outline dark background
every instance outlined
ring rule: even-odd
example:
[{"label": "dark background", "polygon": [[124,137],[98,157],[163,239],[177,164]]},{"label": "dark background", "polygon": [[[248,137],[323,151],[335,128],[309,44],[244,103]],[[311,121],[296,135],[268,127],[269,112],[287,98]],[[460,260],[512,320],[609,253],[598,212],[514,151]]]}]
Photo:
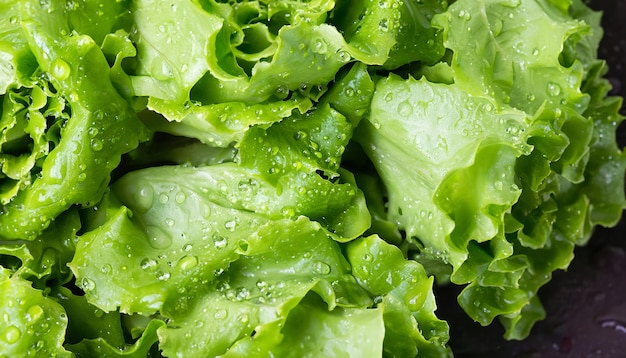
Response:
[{"label": "dark background", "polygon": [[[448,321],[450,325],[450,344],[456,357],[530,357],[534,358],[553,357],[626,357],[626,217],[616,228],[598,228],[587,246],[576,249],[574,260],[567,271],[557,271],[550,282],[539,291],[539,296],[544,304],[547,314],[546,320],[537,323],[525,341],[506,341],[502,339],[503,330],[498,321],[488,327],[483,327],[469,319],[461,310],[455,302],[460,287],[439,288],[438,316]],[[613,86],[612,95],[626,96],[626,0],[595,0],[588,3],[594,9],[603,11],[603,25],[605,33],[598,56],[607,60],[609,71],[607,77]],[[626,145],[626,123],[622,123],[618,130],[617,139],[621,149]],[[622,106],[621,113],[626,115],[626,107]]]}]

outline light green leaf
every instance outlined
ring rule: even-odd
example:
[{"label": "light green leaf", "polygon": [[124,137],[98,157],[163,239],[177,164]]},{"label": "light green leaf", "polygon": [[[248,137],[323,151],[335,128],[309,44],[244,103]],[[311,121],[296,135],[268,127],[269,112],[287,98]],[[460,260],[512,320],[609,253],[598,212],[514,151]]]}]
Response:
[{"label": "light green leaf", "polygon": [[42,291],[33,288],[29,282],[16,275],[11,275],[11,272],[3,267],[0,267],[0,290],[2,294],[0,301],[0,316],[2,320],[0,331],[0,355],[11,357],[38,357],[42,356],[73,357],[71,353],[65,350],[62,345],[64,341],[65,330],[67,326],[67,316],[62,306],[51,299],[44,296]]}]

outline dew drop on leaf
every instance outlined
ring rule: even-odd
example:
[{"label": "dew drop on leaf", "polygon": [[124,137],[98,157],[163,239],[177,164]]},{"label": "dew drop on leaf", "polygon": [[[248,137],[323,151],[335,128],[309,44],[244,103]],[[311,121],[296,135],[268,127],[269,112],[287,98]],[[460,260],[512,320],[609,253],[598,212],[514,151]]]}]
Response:
[{"label": "dew drop on leaf", "polygon": [[224,319],[228,317],[228,311],[225,309],[220,309],[215,312],[214,317],[216,319]]},{"label": "dew drop on leaf", "polygon": [[166,249],[170,247],[172,243],[172,239],[170,235],[166,232],[160,228],[156,226],[147,226],[146,230],[148,234],[148,239],[149,243],[153,248],[158,249]]},{"label": "dew drop on leaf", "polygon": [[198,261],[197,257],[193,256],[186,256],[182,258],[181,258],[178,263],[178,267],[183,271],[192,269],[193,267],[197,266],[198,262]]},{"label": "dew drop on leaf", "polygon": [[220,235],[214,235],[213,239],[214,243],[214,246],[217,248],[223,248],[227,246],[228,242],[228,240],[224,237]]},{"label": "dew drop on leaf", "polygon": [[88,278],[83,278],[80,282],[80,287],[85,291],[91,291],[95,289],[96,287],[96,285],[94,281]]},{"label": "dew drop on leaf", "polygon": [[16,327],[12,325],[4,329],[4,330],[1,337],[7,343],[11,344],[15,343],[20,339],[21,335],[21,331]]},{"label": "dew drop on leaf", "polygon": [[398,106],[397,110],[399,115],[406,117],[412,114],[413,112],[413,108],[411,104],[407,101],[402,101]]},{"label": "dew drop on leaf", "polygon": [[62,81],[68,78],[71,72],[71,69],[68,63],[58,57],[57,59],[53,60],[50,66],[50,74],[57,79]]},{"label": "dew drop on leaf", "polygon": [[27,320],[31,321],[35,321],[39,319],[43,314],[44,312],[42,307],[38,305],[33,305],[27,310],[26,315]]},{"label": "dew drop on leaf", "polygon": [[314,269],[317,274],[326,275],[330,273],[331,271],[331,267],[327,264],[323,262],[319,261],[315,264],[315,265]]}]

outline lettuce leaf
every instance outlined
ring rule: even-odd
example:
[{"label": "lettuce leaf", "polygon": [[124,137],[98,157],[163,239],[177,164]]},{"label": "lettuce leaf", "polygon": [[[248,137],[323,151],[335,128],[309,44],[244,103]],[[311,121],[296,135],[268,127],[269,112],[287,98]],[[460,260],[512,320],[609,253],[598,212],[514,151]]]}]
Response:
[{"label": "lettuce leaf", "polygon": [[450,357],[448,324],[437,317],[433,282],[463,285],[458,302],[471,318],[486,326],[498,318],[508,339],[523,339],[545,314],[537,293],[556,270],[567,269],[577,245],[586,245],[596,225],[615,226],[626,207],[624,188],[626,154],[615,141],[622,99],[610,96],[605,63],[596,58],[601,37],[600,16],[579,0],[396,0],[120,1],[0,0],[0,284],[4,294],[0,302],[0,355],[117,357],[210,356],[310,357],[325,356]]},{"label": "lettuce leaf", "polygon": [[[45,158],[40,171],[28,186],[19,191],[3,208],[0,223],[2,235],[7,238],[33,240],[58,215],[74,204],[92,205],[99,200],[106,189],[112,171],[119,164],[121,155],[135,148],[139,141],[146,139],[147,130],[138,120],[134,111],[126,101],[119,96],[106,74],[109,70],[105,57],[91,37],[84,35],[70,36],[69,15],[60,3],[52,2],[45,8],[38,2],[23,2],[21,19],[29,45],[42,70],[48,73],[51,83],[71,107],[71,116],[65,122],[60,131],[61,139]],[[46,15],[50,12],[61,13],[53,18]],[[34,107],[41,107],[41,99]]]},{"label": "lettuce leaf", "polygon": [[[431,82],[433,70],[418,80],[390,75],[377,81],[369,118],[357,130],[357,139],[373,163],[387,191],[388,203],[387,220],[396,223],[416,252],[415,257],[444,281],[448,278],[455,284],[467,285],[458,298],[460,306],[475,320],[486,326],[499,316],[509,339],[524,339],[534,323],[545,315],[535,293],[548,281],[553,271],[566,268],[573,257],[574,246],[586,243],[596,225],[615,225],[625,206],[623,192],[624,152],[616,146],[613,133],[621,119],[618,112],[622,100],[607,98],[608,84],[598,78],[602,64],[594,61],[598,26],[597,17],[578,2],[570,11],[570,4],[549,2],[461,1],[451,4],[448,11],[433,17],[433,25],[443,30],[444,44],[451,52],[450,65],[452,80],[439,84]],[[550,29],[545,37],[533,35],[539,30]],[[440,262],[451,266],[451,273],[445,268],[432,262]]]},{"label": "lettuce leaf", "polygon": [[67,316],[62,306],[44,295],[42,291],[32,287],[29,281],[11,273],[8,269],[0,266],[0,288],[3,293],[0,303],[0,311],[3,321],[0,337],[0,354],[7,356],[47,356],[72,357],[71,353],[63,348],[64,337],[67,324]]}]

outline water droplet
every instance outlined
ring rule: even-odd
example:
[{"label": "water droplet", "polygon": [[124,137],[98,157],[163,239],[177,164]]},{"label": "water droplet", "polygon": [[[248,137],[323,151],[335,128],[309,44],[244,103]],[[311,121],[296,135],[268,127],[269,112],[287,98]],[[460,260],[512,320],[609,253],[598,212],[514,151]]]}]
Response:
[{"label": "water droplet", "polygon": [[236,298],[236,300],[240,301],[248,299],[250,295],[250,293],[248,289],[244,287],[242,287],[237,290],[235,298]]},{"label": "water droplet", "polygon": [[146,186],[133,193],[134,199],[134,204],[135,208],[142,212],[146,212],[152,207],[154,199],[154,192],[152,187]]},{"label": "water droplet", "polygon": [[101,267],[101,272],[106,275],[110,274],[112,271],[112,266],[108,264],[106,264]]},{"label": "water droplet", "polygon": [[95,289],[96,285],[94,281],[88,278],[82,278],[80,282],[80,286],[83,290],[84,291],[91,291]]},{"label": "water droplet", "polygon": [[103,141],[97,138],[93,138],[90,142],[90,145],[93,151],[97,152],[103,149]]},{"label": "water droplet", "polygon": [[[104,112],[101,110],[97,110],[93,112],[95,119],[99,121],[103,119],[104,117]],[[97,133],[97,128],[96,130],[96,135]]]},{"label": "water droplet", "polygon": [[178,267],[183,271],[191,269],[196,266],[197,266],[198,262],[198,261],[197,257],[193,256],[186,256],[182,258],[181,258],[178,263]]},{"label": "water droplet", "polygon": [[421,300],[419,295],[412,297],[408,300],[407,305],[410,310],[414,312],[419,310],[421,307]]},{"label": "water droplet", "polygon": [[365,253],[363,256],[363,260],[368,262],[371,261],[372,261],[373,257],[370,253]]},{"label": "water droplet", "polygon": [[363,274],[368,275],[369,273],[369,266],[365,265],[361,265],[360,268],[360,270]]},{"label": "water droplet", "polygon": [[247,240],[243,240],[243,238],[238,244],[239,250],[242,252],[247,252],[249,248],[249,244]]},{"label": "water droplet", "polygon": [[171,275],[168,271],[164,272],[158,271],[156,274],[156,278],[161,281],[166,281],[170,279]]},{"label": "water droplet", "polygon": [[228,241],[225,237],[218,235],[214,235],[213,240],[214,242],[214,246],[217,248],[223,248],[227,246],[228,242]]},{"label": "water droplet", "polygon": [[466,21],[469,21],[471,18],[471,13],[467,11],[462,10],[458,13],[458,17]]},{"label": "water droplet", "polygon": [[499,191],[502,190],[503,186],[503,182],[501,181],[495,181],[494,184],[494,188]]},{"label": "water droplet", "polygon": [[383,32],[387,32],[389,29],[389,20],[385,18],[379,21],[378,26],[379,30]]},{"label": "water droplet", "polygon": [[142,269],[146,269],[150,268],[155,267],[157,266],[157,262],[153,259],[145,258],[141,261],[140,265]]},{"label": "water droplet", "polygon": [[16,327],[11,325],[5,329],[2,335],[2,339],[7,343],[11,344],[15,343],[20,339],[21,335],[21,331]]},{"label": "water droplet", "polygon": [[224,225],[227,230],[231,231],[231,232],[235,230],[236,226],[236,221],[234,220],[230,220],[226,222],[225,223]]},{"label": "water droplet", "polygon": [[38,305],[32,305],[27,311],[27,317],[26,315],[27,320],[32,321],[30,322],[35,321],[39,319],[43,315],[44,311],[42,307]]},{"label": "water droplet", "polygon": [[282,216],[287,217],[292,217],[294,216],[296,212],[295,208],[290,206],[286,206],[281,209],[281,212]]},{"label": "water droplet", "polygon": [[228,311],[225,309],[220,309],[215,312],[214,317],[216,319],[223,319],[227,318],[228,314]]},{"label": "water droplet", "polygon": [[61,81],[66,79],[70,76],[71,69],[68,63],[58,57],[57,59],[53,60],[50,66],[50,74],[57,79]]},{"label": "water droplet", "polygon": [[328,46],[326,42],[323,38],[316,38],[313,42],[312,47],[313,51],[320,54],[325,54],[327,51]]},{"label": "water droplet", "polygon": [[246,314],[242,314],[237,317],[237,318],[240,322],[244,323],[244,324],[249,322],[249,316]]},{"label": "water droplet", "polygon": [[397,110],[400,115],[406,117],[412,114],[413,112],[413,106],[407,101],[402,101],[398,106]]},{"label": "water droplet", "polygon": [[159,195],[159,202],[162,204],[166,204],[169,200],[169,196],[167,194],[163,193]]},{"label": "water droplet", "polygon": [[160,228],[156,226],[147,226],[146,229],[148,235],[148,239],[149,243],[153,248],[158,249],[165,249],[170,247],[172,243],[172,239],[170,235],[166,232]]},{"label": "water droplet", "polygon": [[547,87],[548,93],[551,96],[558,96],[561,92],[561,88],[558,84],[551,82],[549,82]]},{"label": "water droplet", "polygon": [[342,50],[338,52],[338,56],[341,61],[349,61],[351,59],[351,55],[347,52]]},{"label": "water droplet", "polygon": [[185,193],[181,191],[176,194],[175,199],[176,203],[181,204],[186,200],[186,195]]},{"label": "water droplet", "polygon": [[327,275],[328,274],[331,272],[331,267],[327,264],[323,262],[319,261],[315,263],[315,265],[314,269],[317,274]]}]

